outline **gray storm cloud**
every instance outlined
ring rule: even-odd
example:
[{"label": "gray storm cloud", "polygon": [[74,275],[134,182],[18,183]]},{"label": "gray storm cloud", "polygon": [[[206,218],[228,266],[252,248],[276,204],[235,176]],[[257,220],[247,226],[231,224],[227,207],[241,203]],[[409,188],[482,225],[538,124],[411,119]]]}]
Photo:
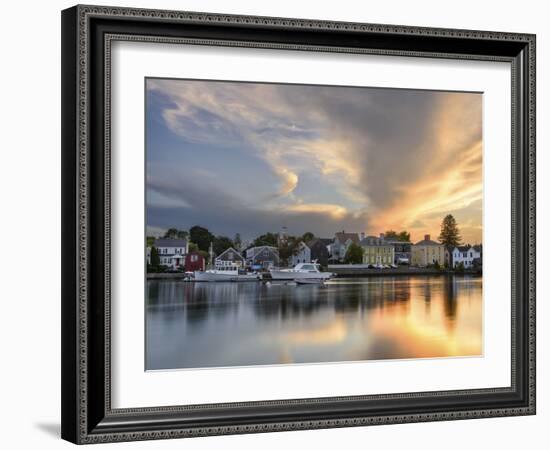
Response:
[{"label": "gray storm cloud", "polygon": [[[170,227],[179,214],[191,219],[244,226],[258,233],[261,228],[278,229],[283,221],[308,229],[307,224],[318,226],[320,217],[327,222],[323,233],[332,234],[330,227],[364,230],[374,226],[412,226],[416,223],[424,223],[428,214],[444,213],[443,209],[462,210],[479,198],[481,189],[481,96],[477,94],[412,90],[170,80],[148,80],[148,92],[162,94],[172,102],[162,113],[167,129],[188,143],[216,146],[232,143],[247,149],[255,157],[261,158],[279,181],[273,186],[271,195],[245,205],[239,197],[224,195],[223,189],[214,185],[205,188],[187,179],[186,189],[175,189],[166,184],[166,173],[157,166],[148,166],[148,188],[171,198],[181,198],[191,206],[182,211],[171,210],[160,204],[147,205],[152,226]],[[319,182],[329,185],[342,198],[337,204],[325,204],[319,200],[309,203],[298,196],[304,176],[316,176]],[[329,214],[331,205],[338,214]],[[266,203],[266,198],[273,198],[273,204]],[[425,202],[425,209],[414,203]],[[463,195],[464,182],[469,184]]]}]

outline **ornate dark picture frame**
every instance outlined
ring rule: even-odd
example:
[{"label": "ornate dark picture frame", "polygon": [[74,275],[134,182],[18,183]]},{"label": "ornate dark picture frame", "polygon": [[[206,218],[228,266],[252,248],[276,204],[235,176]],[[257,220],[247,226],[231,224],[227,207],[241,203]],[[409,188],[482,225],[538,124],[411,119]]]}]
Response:
[{"label": "ornate dark picture frame", "polygon": [[[62,11],[62,437],[75,444],[352,426],[535,414],[535,35],[524,34],[243,16],[89,6],[77,6]],[[511,213],[512,229],[512,386],[500,388],[254,402],[127,409],[111,408],[110,300],[110,47],[117,40],[247,47],[325,52],[341,52],[510,62],[512,69],[512,209]]]}]

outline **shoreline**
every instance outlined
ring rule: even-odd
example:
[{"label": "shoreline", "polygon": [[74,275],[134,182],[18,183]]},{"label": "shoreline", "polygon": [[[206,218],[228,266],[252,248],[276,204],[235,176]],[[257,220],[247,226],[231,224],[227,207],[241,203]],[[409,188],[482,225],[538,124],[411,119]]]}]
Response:
[{"label": "shoreline", "polygon": [[[369,269],[362,267],[356,268],[352,266],[338,268],[332,267],[327,271],[334,273],[336,278],[378,277],[379,276],[432,276],[453,275],[460,276],[468,275],[481,276],[483,272],[475,270],[465,270],[462,272],[457,272],[449,270],[442,270],[427,268],[408,268],[386,269]],[[160,280],[165,279],[182,280],[186,277],[184,273],[146,273],[146,280]],[[263,273],[264,281],[271,279],[269,273]],[[191,283],[195,280],[189,280]]]}]

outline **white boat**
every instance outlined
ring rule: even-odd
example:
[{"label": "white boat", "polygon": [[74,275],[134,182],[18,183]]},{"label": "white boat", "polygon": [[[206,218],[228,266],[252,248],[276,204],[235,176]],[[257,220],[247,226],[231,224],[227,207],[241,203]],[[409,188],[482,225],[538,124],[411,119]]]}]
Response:
[{"label": "white boat", "polygon": [[321,272],[319,269],[319,264],[315,263],[300,263],[291,269],[271,269],[270,273],[273,280],[292,280],[297,282],[300,280],[327,280],[334,276],[329,272]]},{"label": "white boat", "polygon": [[258,281],[261,279],[261,275],[257,273],[250,273],[245,270],[241,269],[239,265],[225,261],[221,261],[215,268],[203,271],[194,271],[194,277],[195,281],[220,282],[226,281],[227,282],[254,281]]}]

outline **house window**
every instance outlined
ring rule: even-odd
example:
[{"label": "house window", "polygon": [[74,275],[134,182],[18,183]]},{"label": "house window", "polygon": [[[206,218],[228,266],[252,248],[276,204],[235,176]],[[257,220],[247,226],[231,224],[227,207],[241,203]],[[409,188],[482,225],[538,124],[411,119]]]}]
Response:
[{"label": "house window", "polygon": [[191,255],[191,262],[196,262],[198,259],[198,255]]}]

